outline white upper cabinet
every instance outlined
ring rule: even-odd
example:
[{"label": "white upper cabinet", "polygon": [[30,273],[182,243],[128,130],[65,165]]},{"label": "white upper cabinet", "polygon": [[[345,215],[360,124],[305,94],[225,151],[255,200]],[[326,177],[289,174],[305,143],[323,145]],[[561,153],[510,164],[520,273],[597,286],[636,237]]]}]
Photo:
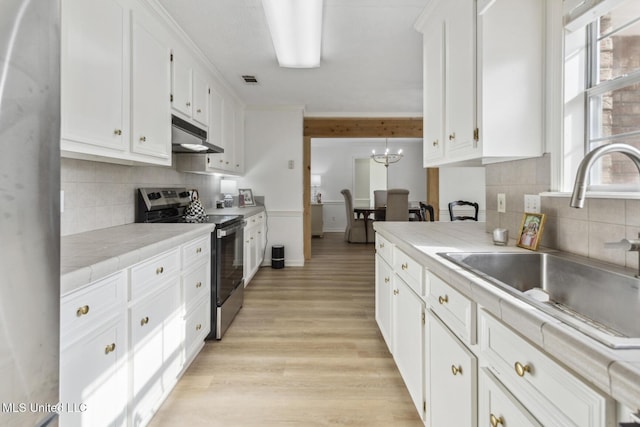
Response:
[{"label": "white upper cabinet", "polygon": [[544,56],[543,46],[544,20],[544,0],[481,0],[476,3],[472,0],[435,0],[429,3],[415,27],[424,34],[424,167],[476,165],[542,155],[544,133],[542,119]]},{"label": "white upper cabinet", "polygon": [[171,58],[172,70],[172,100],[171,105],[176,112],[181,113],[183,118],[196,122],[208,128],[209,122],[209,85],[207,80],[202,73],[195,69],[191,64],[191,60],[187,55],[174,48]]},{"label": "white upper cabinet", "polygon": [[169,99],[170,70],[169,61],[169,50],[165,43],[157,38],[134,14],[132,25],[133,38],[132,63],[132,151],[165,159],[170,163],[171,149],[171,134],[169,124],[171,119]]},{"label": "white upper cabinet", "polygon": [[165,165],[171,165],[171,144],[170,135],[168,45],[166,32],[140,8],[128,2],[112,0],[63,0],[61,6],[62,26],[61,71],[61,147],[62,156],[86,158],[123,163],[147,163]]},{"label": "white upper cabinet", "polygon": [[121,152],[126,151],[128,145],[126,65],[125,32],[128,22],[128,10],[117,0],[63,0],[61,8],[61,130],[63,141],[62,148],[65,149],[65,142],[72,144],[89,144],[99,148]]}]

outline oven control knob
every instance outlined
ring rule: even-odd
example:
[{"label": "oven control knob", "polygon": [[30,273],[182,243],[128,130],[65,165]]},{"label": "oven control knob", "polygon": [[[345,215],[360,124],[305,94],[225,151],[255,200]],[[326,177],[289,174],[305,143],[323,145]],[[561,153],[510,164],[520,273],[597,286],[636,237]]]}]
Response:
[{"label": "oven control knob", "polygon": [[148,193],[148,195],[147,195],[149,200],[155,200],[159,198],[159,193],[155,192],[151,192],[153,193]]},{"label": "oven control knob", "polygon": [[186,192],[181,192],[179,193],[179,197],[182,198],[189,197],[189,192],[185,191]]}]

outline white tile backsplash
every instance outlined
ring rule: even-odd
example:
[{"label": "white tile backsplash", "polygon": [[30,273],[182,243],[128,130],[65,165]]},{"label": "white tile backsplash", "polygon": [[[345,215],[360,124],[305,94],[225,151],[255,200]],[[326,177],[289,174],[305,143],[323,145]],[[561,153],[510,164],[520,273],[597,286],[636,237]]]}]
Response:
[{"label": "white tile backsplash", "polygon": [[61,215],[61,232],[63,236],[135,222],[136,190],[141,187],[158,186],[181,186],[198,189],[202,201],[206,209],[212,209],[219,196],[219,177],[211,175],[198,175],[182,173],[171,167],[139,166],[131,166],[73,159],[61,158],[61,188],[65,193],[65,202],[64,211]]}]

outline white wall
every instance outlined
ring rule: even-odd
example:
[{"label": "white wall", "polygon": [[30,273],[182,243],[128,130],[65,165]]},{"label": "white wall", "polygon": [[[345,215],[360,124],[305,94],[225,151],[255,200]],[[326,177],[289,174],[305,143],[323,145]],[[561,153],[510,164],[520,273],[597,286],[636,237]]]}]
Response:
[{"label": "white wall", "polygon": [[[350,189],[354,195],[354,159],[359,158],[369,158],[372,149],[383,153],[385,145],[385,139],[375,138],[343,139],[339,138],[314,138],[311,142],[311,173],[322,175],[322,186],[318,189],[322,196],[323,206],[324,232],[344,231],[346,224],[346,215],[344,199],[340,192],[344,188]],[[389,147],[391,151],[403,150],[404,157],[396,164],[389,165],[388,188],[406,188],[410,190],[409,199],[415,203],[426,200],[426,172],[422,165],[422,139],[397,138],[389,140]]]},{"label": "white wall", "polygon": [[[457,200],[464,200],[479,203],[479,212],[478,221],[485,222],[486,203],[485,167],[445,167],[439,169],[439,187],[440,221],[449,221],[448,203]],[[458,212],[463,212],[465,209],[459,208]]]},{"label": "white wall", "polygon": [[[266,212],[268,217],[267,248],[265,256],[265,264],[270,264],[271,246],[275,244],[285,245],[285,266],[304,266],[303,233],[303,176],[302,172],[303,148],[303,107],[261,109],[248,107],[246,111],[245,118],[245,175],[238,179],[238,188],[251,188],[255,196],[264,196]],[[289,161],[293,161],[293,169],[289,169]]]}]

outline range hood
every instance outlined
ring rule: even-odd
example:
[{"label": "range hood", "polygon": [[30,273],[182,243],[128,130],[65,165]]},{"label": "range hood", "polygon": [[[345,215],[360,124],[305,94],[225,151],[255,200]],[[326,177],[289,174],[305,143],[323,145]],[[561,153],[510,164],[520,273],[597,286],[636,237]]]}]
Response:
[{"label": "range hood", "polygon": [[225,149],[207,142],[207,131],[196,126],[176,116],[172,115],[172,151],[179,153],[223,153]]}]

